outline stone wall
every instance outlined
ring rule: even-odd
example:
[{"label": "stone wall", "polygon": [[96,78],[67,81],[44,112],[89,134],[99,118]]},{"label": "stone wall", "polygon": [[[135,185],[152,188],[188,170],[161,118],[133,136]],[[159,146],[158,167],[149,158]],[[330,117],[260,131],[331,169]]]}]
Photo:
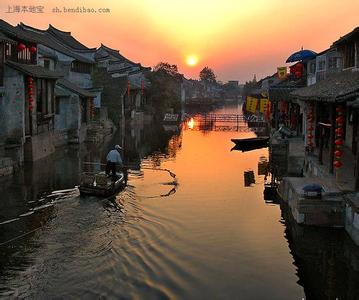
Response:
[{"label": "stone wall", "polygon": [[24,157],[25,161],[35,161],[39,159],[43,158],[51,154],[55,151],[55,145],[53,139],[53,132],[49,131],[50,132],[46,132],[36,135],[27,138],[25,143],[24,146]]},{"label": "stone wall", "polygon": [[0,128],[0,136],[4,139],[10,138],[17,141],[17,142],[21,142],[24,136],[24,125],[25,119],[24,115],[25,105],[25,87],[24,76],[17,71],[6,66],[4,74],[4,86],[5,88],[4,95],[0,97],[0,120],[2,120]]}]

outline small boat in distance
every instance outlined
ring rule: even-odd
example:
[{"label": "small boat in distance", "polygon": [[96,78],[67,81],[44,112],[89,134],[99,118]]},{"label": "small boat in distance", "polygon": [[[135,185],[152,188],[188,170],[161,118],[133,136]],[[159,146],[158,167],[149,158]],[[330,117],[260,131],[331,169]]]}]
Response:
[{"label": "small boat in distance", "polygon": [[179,114],[175,114],[167,113],[164,115],[163,122],[165,124],[172,124],[179,123],[181,121],[180,116]]},{"label": "small boat in distance", "polygon": [[236,145],[230,150],[239,150],[243,152],[249,151],[262,148],[268,147],[269,139],[269,137],[257,137],[253,138],[233,139],[230,140]]},{"label": "small boat in distance", "polygon": [[126,186],[125,175],[123,172],[117,172],[117,178],[114,182],[111,176],[106,175],[104,171],[96,173],[88,172],[83,172],[81,175],[81,182],[79,187],[80,195],[86,195],[102,197],[107,197],[115,194]]}]

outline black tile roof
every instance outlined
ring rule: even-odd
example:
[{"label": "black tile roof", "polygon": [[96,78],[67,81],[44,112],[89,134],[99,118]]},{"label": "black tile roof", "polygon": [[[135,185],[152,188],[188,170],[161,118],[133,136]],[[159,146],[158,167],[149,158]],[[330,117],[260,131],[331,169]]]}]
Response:
[{"label": "black tile roof", "polygon": [[97,96],[90,92],[67,80],[68,79],[61,78],[55,83],[59,86],[69,90],[84,97],[92,97],[90,98]]},{"label": "black tile roof", "polygon": [[15,38],[18,39],[32,43],[37,43],[37,41],[32,38],[32,37],[21,31],[17,29],[17,28],[6,22],[2,19],[0,19],[0,31],[11,38]]},{"label": "black tile roof", "polygon": [[7,61],[6,64],[12,68],[17,70],[27,75],[28,75],[32,76],[36,78],[53,79],[57,79],[62,77],[63,75],[60,73],[55,71],[49,70],[41,66],[37,65],[35,65],[23,64],[10,61]]},{"label": "black tile roof", "polygon": [[11,39],[1,32],[0,33],[0,42],[4,42],[15,43],[17,42]]},{"label": "black tile roof", "polygon": [[339,46],[345,43],[351,39],[354,38],[359,38],[359,27],[356,27],[356,28],[336,41],[333,44],[333,46]]},{"label": "black tile roof", "polygon": [[290,78],[284,80],[274,85],[269,87],[269,97],[271,101],[275,101],[290,100],[292,96],[291,95],[292,92],[299,89],[303,87],[305,87],[306,83],[305,81],[305,77],[304,77],[300,79],[294,79],[294,80]]},{"label": "black tile roof", "polygon": [[44,45],[55,50],[71,57],[79,61],[87,63],[94,63],[94,61],[80,55],[73,51],[69,48],[65,46],[53,36],[49,33],[47,31],[34,28],[26,25],[22,23],[21,23],[15,28],[17,28],[28,35],[29,36],[34,40],[35,40],[40,44]]},{"label": "black tile roof", "polygon": [[116,64],[121,62],[130,64],[132,66],[136,66],[140,68],[140,70],[151,70],[151,68],[149,67],[145,67],[138,63],[132,61],[120,54],[119,50],[113,49],[101,43],[101,45],[98,49],[95,55],[95,60],[99,61],[105,59],[109,58],[111,54],[116,60],[117,61],[111,62],[110,61],[110,65],[112,63]]},{"label": "black tile roof", "polygon": [[46,31],[56,39],[69,47],[75,50],[95,51],[97,49],[95,48],[89,48],[74,38],[71,34],[71,32],[68,32],[62,31],[56,28],[50,24],[48,29]]},{"label": "black tile roof", "polygon": [[321,81],[320,81],[313,85],[303,88],[296,90],[290,94],[294,97],[303,100],[311,100],[332,102],[336,101],[340,99],[345,99],[348,94],[348,96],[354,93],[359,92],[359,71],[355,71],[347,70],[332,75]]}]

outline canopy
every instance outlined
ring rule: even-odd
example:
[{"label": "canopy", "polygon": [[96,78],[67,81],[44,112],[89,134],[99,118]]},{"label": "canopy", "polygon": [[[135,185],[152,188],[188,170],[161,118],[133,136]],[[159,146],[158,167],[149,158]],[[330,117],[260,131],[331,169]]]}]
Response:
[{"label": "canopy", "polygon": [[294,62],[299,61],[300,61],[313,58],[318,54],[313,51],[309,50],[303,50],[303,49],[290,55],[286,61],[286,63]]}]

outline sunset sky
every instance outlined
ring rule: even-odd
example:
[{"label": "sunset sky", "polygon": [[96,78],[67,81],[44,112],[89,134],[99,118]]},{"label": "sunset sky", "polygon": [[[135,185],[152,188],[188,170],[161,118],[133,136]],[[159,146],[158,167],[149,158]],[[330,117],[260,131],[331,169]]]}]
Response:
[{"label": "sunset sky", "polygon": [[[80,41],[90,47],[97,47],[101,43],[119,50],[125,56],[146,66],[152,66],[161,61],[177,64],[180,72],[189,78],[198,78],[198,73],[205,65],[213,69],[219,80],[238,80],[242,82],[252,78],[255,73],[258,78],[274,73],[278,65],[283,67],[288,56],[302,47],[319,52],[329,47],[332,42],[359,25],[359,1],[353,0],[330,1],[326,0],[303,0],[299,1],[281,0],[104,0],[100,1],[92,0],[81,1],[67,0],[11,0],[1,0],[0,5],[0,17],[13,25],[22,22],[30,26],[46,29],[49,23],[62,30],[71,32]],[[62,8],[109,8],[111,13],[52,13],[55,7]],[[44,14],[28,13],[7,13],[14,5],[25,6],[35,5],[44,6]]]}]

